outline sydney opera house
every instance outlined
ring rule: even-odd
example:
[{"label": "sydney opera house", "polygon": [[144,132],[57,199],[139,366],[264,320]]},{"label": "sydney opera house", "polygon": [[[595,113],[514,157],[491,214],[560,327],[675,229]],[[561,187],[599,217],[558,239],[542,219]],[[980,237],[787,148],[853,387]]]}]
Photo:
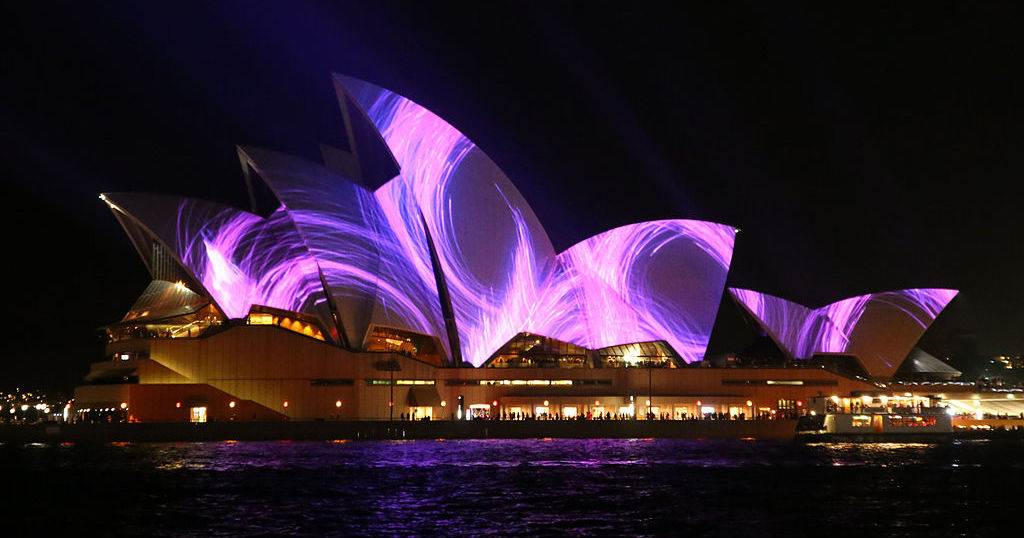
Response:
[{"label": "sydney opera house", "polygon": [[107,326],[107,360],[94,363],[74,399],[78,414],[115,413],[133,421],[326,420],[532,416],[746,416],[794,413],[813,395],[849,396],[878,390],[878,381],[894,377],[920,337],[957,291],[942,289],[913,289],[854,297],[814,309],[754,291],[730,288],[730,295],[786,357],[784,364],[715,366],[704,357],[725,287],[736,235],[730,225],[690,220],[659,220],[614,228],[556,253],[537,216],[503,172],[478,147],[445,121],[409,99],[362,81],[336,76],[334,80],[347,138],[339,147],[322,146],[323,165],[255,147],[237,149],[250,202],[245,209],[190,198],[134,193],[103,194],[153,279],[122,320]]}]

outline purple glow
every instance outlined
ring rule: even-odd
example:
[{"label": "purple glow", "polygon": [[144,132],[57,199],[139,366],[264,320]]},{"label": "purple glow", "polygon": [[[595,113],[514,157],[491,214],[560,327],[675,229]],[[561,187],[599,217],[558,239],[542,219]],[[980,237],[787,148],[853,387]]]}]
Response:
[{"label": "purple glow", "polygon": [[[193,271],[227,316],[234,318],[245,317],[253,304],[295,311],[307,311],[309,299],[322,289],[317,280],[315,266],[283,211],[276,212],[266,219],[241,211],[226,209],[219,215],[223,218],[196,222],[193,214],[198,203],[189,199],[179,206],[178,236],[177,243],[181,260]],[[203,222],[203,228],[195,231],[193,224]]]},{"label": "purple glow", "polygon": [[247,155],[256,169],[284,204],[317,264],[324,274],[332,297],[337,305],[349,342],[361,348],[372,323],[432,335],[439,335],[447,353],[447,345],[433,275],[422,271],[417,249],[426,250],[422,226],[414,228],[415,220],[402,220],[403,226],[394,228],[392,222],[402,216],[393,214],[395,201],[401,201],[402,191],[386,186],[376,195],[320,166],[273,152],[246,150]]},{"label": "purple glow", "polygon": [[[372,193],[358,184],[365,174],[362,165],[373,166],[374,180],[389,176],[394,165],[374,134],[361,133],[360,143],[348,146],[381,149],[371,158],[335,150],[335,171],[285,155],[257,149],[240,150],[240,156],[272,190],[283,206],[265,219],[244,211],[189,200],[177,203],[172,212],[153,213],[143,203],[134,214],[146,214],[149,224],[176,255],[230,318],[245,316],[253,304],[318,314],[326,327],[334,327],[325,304],[336,304],[345,338],[355,348],[362,347],[372,325],[383,325],[438,337],[444,351],[451,355],[430,241],[447,288],[463,359],[479,366],[515,335],[527,331],[592,348],[665,339],[686,362],[703,359],[732,255],[736,231],[728,226],[698,221],[666,220],[624,226],[585,240],[557,256],[538,219],[508,178],[479,148],[444,120],[404,97],[359,81],[340,79],[366,113],[402,171]],[[346,112],[363,118],[354,106]]]},{"label": "purple glow", "polygon": [[[404,183],[411,197],[391,197],[394,202],[385,212],[393,223],[399,215],[407,224],[418,213],[423,216],[435,245],[448,288],[458,330],[463,359],[477,365],[484,363],[494,351],[522,330],[540,301],[545,280],[556,264],[553,248],[532,211],[509,180],[485,154],[457,130],[430,111],[401,96],[365,83],[344,79],[346,84],[380,132],[402,170],[396,181]],[[405,246],[407,251],[418,252],[417,271],[425,277],[430,264],[421,246]],[[400,191],[389,183],[378,190],[378,199],[382,190]]]},{"label": "purple glow", "polygon": [[[665,338],[687,362],[703,358],[731,257],[736,230],[728,226],[692,221],[661,221],[624,227],[587,240],[557,257],[535,215],[503,173],[465,136],[428,110],[403,97],[363,82],[344,80],[382,135],[402,169],[399,180],[408,186],[411,196],[382,204],[393,228],[401,229],[421,212],[437,247],[456,317],[463,357],[477,366],[519,332],[530,331],[591,348]],[[426,250],[410,241],[415,238],[398,234],[409,252],[415,253],[417,272],[426,281],[432,277]],[[399,192],[403,190],[389,183],[376,192],[380,200],[384,191]]]},{"label": "purple glow", "polygon": [[280,210],[265,218],[237,209],[203,201],[155,195],[133,195],[111,194],[106,198],[119,212],[140,223],[156,237],[195,278],[221,310],[230,317],[244,317],[253,303],[293,311],[308,310],[320,288],[315,268],[302,241],[285,212]]},{"label": "purple glow", "polygon": [[713,325],[732,254],[736,231],[730,226],[699,221],[679,220],[661,220],[620,227],[590,238],[570,248],[558,258],[575,290],[575,297],[582,302],[583,317],[577,319],[586,324],[586,328],[560,326],[542,328],[537,331],[593,349],[635,342],[666,340],[686,363],[703,359]]},{"label": "purple glow", "polygon": [[816,353],[852,353],[858,356],[872,375],[890,375],[933,321],[958,292],[950,289],[910,289],[877,293],[848,298],[813,310],[780,298],[749,290],[730,288],[730,292],[745,309],[753,315],[779,345],[796,358],[807,358]]}]

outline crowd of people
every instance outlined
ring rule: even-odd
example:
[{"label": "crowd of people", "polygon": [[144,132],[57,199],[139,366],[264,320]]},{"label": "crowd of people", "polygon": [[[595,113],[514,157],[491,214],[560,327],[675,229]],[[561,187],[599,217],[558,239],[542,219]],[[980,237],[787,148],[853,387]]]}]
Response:
[{"label": "crowd of people", "polygon": [[[594,420],[634,420],[633,415],[628,413],[588,412],[570,416],[554,413],[503,412],[492,415],[481,415],[472,417],[471,420],[529,421],[555,421],[566,420],[571,421]],[[668,413],[649,413],[640,419],[653,420],[706,421],[744,420],[769,420],[781,418],[796,418],[795,414],[791,417],[784,413],[760,413],[754,418],[747,417],[746,413],[732,414],[717,412],[713,413],[691,414],[683,413],[673,416]],[[424,417],[404,413],[399,416],[401,421],[427,421],[432,419],[428,416]],[[455,421],[459,418],[457,413],[452,413],[450,418]]]}]

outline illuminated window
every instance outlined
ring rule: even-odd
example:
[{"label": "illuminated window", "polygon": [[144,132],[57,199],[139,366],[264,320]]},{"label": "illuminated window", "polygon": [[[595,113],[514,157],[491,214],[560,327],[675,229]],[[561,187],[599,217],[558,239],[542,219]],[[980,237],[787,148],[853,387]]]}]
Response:
[{"label": "illuminated window", "polygon": [[273,325],[277,323],[275,317],[270,314],[262,313],[253,313],[249,315],[248,322],[251,325]]},{"label": "illuminated window", "polygon": [[[418,385],[435,385],[435,380],[421,380],[399,379],[394,381],[395,385],[409,386]],[[387,386],[391,384],[390,379],[365,379],[367,386],[376,386],[378,385]]]},{"label": "illuminated window", "polygon": [[473,404],[468,407],[467,416],[470,418],[490,418],[491,406],[487,404]]},{"label": "illuminated window", "polygon": [[524,332],[517,335],[510,340],[485,362],[485,368],[582,368],[589,365],[586,349],[576,345],[540,335]]},{"label": "illuminated window", "polygon": [[434,338],[423,334],[384,326],[374,326],[367,342],[367,350],[373,352],[393,352],[436,365],[441,365],[443,361],[438,345]]},{"label": "illuminated window", "polygon": [[191,423],[203,423],[207,422],[207,407],[191,407]]},{"label": "illuminated window", "polygon": [[681,360],[668,344],[663,341],[652,341],[612,346],[596,350],[600,362],[604,367],[617,368],[629,368],[633,367],[652,368],[675,368],[679,365]]},{"label": "illuminated window", "polygon": [[275,325],[290,331],[325,342],[323,333],[314,319],[306,315],[258,305],[254,305],[247,317],[247,324],[252,325]]},{"label": "illuminated window", "polygon": [[412,407],[409,407],[409,416],[411,420],[431,419],[433,416],[433,407],[429,406],[416,406]]}]

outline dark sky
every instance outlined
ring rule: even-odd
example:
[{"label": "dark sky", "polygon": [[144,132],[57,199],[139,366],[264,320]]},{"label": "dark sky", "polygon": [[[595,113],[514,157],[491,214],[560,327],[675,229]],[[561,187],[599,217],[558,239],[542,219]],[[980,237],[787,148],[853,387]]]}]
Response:
[{"label": "dark sky", "polygon": [[[340,122],[330,81],[331,72],[352,75],[396,91],[435,111],[477,143],[503,168],[538,214],[559,251],[591,235],[622,224],[660,218],[693,218],[728,223],[740,228],[728,285],[757,289],[815,307],[856,294],[908,287],[953,287],[962,291],[921,342],[931,353],[1019,353],[1024,349],[1021,214],[1024,132],[1021,21],[1016,9],[931,3],[898,9],[843,11],[774,8],[603,9],[588,3],[503,3],[478,9],[441,9],[431,3],[388,4],[178,2],[163,7],[147,2],[4,7],[0,120],[6,265],[1,388],[16,385],[72,386],[103,353],[97,327],[119,319],[150,280],[127,238],[96,195],[106,191],[164,192],[244,204],[243,184],[234,144],[260,146],[317,159],[317,144],[340,138]],[[724,301],[710,352],[745,347],[753,337],[730,301]]]}]

